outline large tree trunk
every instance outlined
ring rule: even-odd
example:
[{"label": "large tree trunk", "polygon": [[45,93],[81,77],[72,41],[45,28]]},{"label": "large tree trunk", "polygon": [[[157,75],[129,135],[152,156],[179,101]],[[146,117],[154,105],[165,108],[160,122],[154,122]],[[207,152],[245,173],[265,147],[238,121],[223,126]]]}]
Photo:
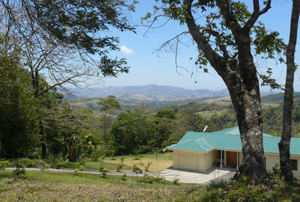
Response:
[{"label": "large tree trunk", "polygon": [[281,139],[278,145],[280,153],[280,163],[281,173],[286,181],[291,182],[293,181],[293,177],[292,168],[290,157],[290,142],[292,131],[292,112],[293,104],[294,86],[293,88],[294,82],[294,74],[296,67],[294,61],[294,57],[295,49],[297,41],[297,36],[298,24],[300,8],[300,0],[294,0],[293,3],[290,28],[290,34],[289,43],[287,49],[287,56],[286,54],[287,64],[286,78],[284,98],[283,115],[283,125]]},{"label": "large tree trunk", "polygon": [[[254,182],[262,182],[267,178],[267,174],[263,146],[262,121],[261,114],[261,104],[258,78],[251,51],[251,44],[250,31],[259,16],[267,11],[270,7],[270,0],[263,11],[259,11],[259,6],[257,1],[253,1],[255,9],[255,11],[242,28],[234,16],[231,9],[230,1],[216,1],[217,4],[226,22],[226,26],[230,29],[234,37],[235,44],[237,48],[237,53],[238,59],[234,56],[230,55],[224,44],[222,44],[222,40],[217,41],[222,52],[223,56],[216,52],[214,48],[210,44],[206,36],[199,29],[193,16],[192,9],[193,0],[184,0],[183,2],[186,7],[185,19],[190,33],[198,48],[223,80],[228,88],[235,111],[241,136],[243,159],[242,163],[236,176],[246,175]],[[220,33],[210,32],[218,37]]]},{"label": "large tree trunk", "polygon": [[[234,74],[226,74],[226,76],[222,75],[222,77],[226,84],[229,90],[232,102],[234,107],[241,136],[243,159],[242,163],[236,175],[237,178],[242,175],[246,175],[252,180],[257,182],[266,180],[268,176],[266,169],[266,166],[263,147],[263,139],[261,109],[261,104],[258,80],[256,75],[256,71],[248,71],[248,74],[244,74],[237,70]],[[248,59],[248,63],[247,67],[246,69],[250,70],[254,64],[251,61],[252,55],[246,56]],[[236,63],[230,63],[231,69],[243,69]],[[247,62],[246,58],[243,60]],[[253,78],[250,81],[249,78]]]}]

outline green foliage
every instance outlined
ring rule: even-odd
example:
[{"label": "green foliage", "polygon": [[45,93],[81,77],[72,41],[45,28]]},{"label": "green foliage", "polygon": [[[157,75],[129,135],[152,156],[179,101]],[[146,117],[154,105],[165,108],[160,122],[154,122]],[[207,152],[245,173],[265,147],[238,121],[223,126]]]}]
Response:
[{"label": "green foliage", "polygon": [[21,158],[19,159],[13,159],[9,162],[11,162],[11,166],[23,165],[21,166],[28,168],[32,168],[39,167],[41,162],[40,160],[36,159]]},{"label": "green foliage", "polygon": [[174,178],[173,183],[173,184],[178,185],[179,185],[179,179],[178,178]]},{"label": "green foliage", "polygon": [[10,163],[7,161],[2,159],[0,159],[0,170],[6,170],[4,169],[10,166]]},{"label": "green foliage", "polygon": [[28,72],[22,67],[19,60],[20,54],[17,50],[9,50],[13,52],[8,53],[4,44],[3,45],[1,39],[0,48],[0,96],[0,140],[1,144],[0,151],[1,157],[13,158],[22,157],[31,153],[33,149],[33,147],[39,140],[38,132],[39,132],[37,116],[39,104],[39,101],[33,98],[32,95],[30,79]]},{"label": "green foliage", "polygon": [[113,138],[113,145],[116,150],[116,155],[121,155],[133,153],[144,153],[151,152],[155,141],[155,123],[149,119],[149,116],[145,108],[138,108],[124,112],[119,115],[118,120],[115,124],[113,124],[111,133]]},{"label": "green foliage", "polygon": [[153,181],[153,177],[149,176],[148,174],[144,174],[144,176],[139,178],[138,181],[140,183],[145,183],[152,184],[154,180]]},{"label": "green foliage", "polygon": [[20,163],[18,163],[16,164],[16,168],[12,173],[12,174],[15,179],[18,178],[25,178],[26,176],[26,172],[24,167],[25,166]]},{"label": "green foliage", "polygon": [[124,181],[128,180],[127,179],[127,174],[125,173],[123,174],[121,179]]},{"label": "green foliage", "polygon": [[156,113],[156,117],[160,118],[175,119],[176,115],[176,113],[174,111],[170,110],[161,110]]},{"label": "green foliage", "polygon": [[138,174],[142,174],[143,172],[141,168],[140,168],[135,164],[134,163],[132,171]]},{"label": "green foliage", "polygon": [[151,164],[153,163],[150,162],[149,161],[145,167],[145,171],[148,172]]},{"label": "green foliage", "polygon": [[47,163],[43,161],[41,164],[41,167],[40,168],[43,173],[46,169],[50,168],[50,164]]},{"label": "green foliage", "polygon": [[117,168],[117,172],[120,172],[124,165],[121,163],[119,163]]},{"label": "green foliage", "polygon": [[79,176],[80,175],[79,171],[81,170],[77,169],[74,169],[73,174],[75,176]]},{"label": "green foliage", "polygon": [[103,178],[107,178],[107,174],[108,170],[106,168],[102,168],[100,169],[99,169],[101,173],[100,176]]},{"label": "green foliage", "polygon": [[105,98],[100,98],[98,104],[99,106],[100,104],[100,110],[107,113],[110,112],[117,110],[120,110],[121,108],[119,103],[115,96],[111,95],[110,95]]},{"label": "green foliage", "polygon": [[87,169],[84,165],[80,165],[78,168],[79,171],[86,171]]}]

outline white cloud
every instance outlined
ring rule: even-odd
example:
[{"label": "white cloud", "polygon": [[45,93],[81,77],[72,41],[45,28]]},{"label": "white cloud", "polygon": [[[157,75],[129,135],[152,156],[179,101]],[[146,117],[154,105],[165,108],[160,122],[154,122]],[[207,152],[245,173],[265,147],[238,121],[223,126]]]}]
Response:
[{"label": "white cloud", "polygon": [[127,55],[131,55],[135,53],[134,52],[133,50],[128,48],[124,45],[123,46],[122,45],[120,49],[121,51],[122,52]]}]

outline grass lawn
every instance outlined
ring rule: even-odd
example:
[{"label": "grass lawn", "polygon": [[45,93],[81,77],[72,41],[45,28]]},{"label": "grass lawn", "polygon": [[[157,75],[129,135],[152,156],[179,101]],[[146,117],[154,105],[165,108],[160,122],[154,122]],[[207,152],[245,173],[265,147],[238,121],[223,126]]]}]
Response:
[{"label": "grass lawn", "polygon": [[[117,170],[118,166],[121,162],[121,159],[124,158],[123,167],[122,169],[131,170],[133,167],[135,165],[144,170],[149,163],[149,171],[155,172],[159,172],[173,165],[172,156],[172,152],[167,152],[165,153],[148,154],[136,155],[132,155],[112,157],[106,157],[103,163],[99,162],[95,162],[87,160],[84,164],[87,170],[96,170],[98,171],[101,165],[109,171],[113,171]],[[25,167],[39,167],[41,160],[35,159],[22,159],[9,159],[11,166],[15,166],[18,161]],[[79,162],[59,162],[56,164],[56,168],[61,168],[74,169],[79,168],[80,164]]]},{"label": "grass lawn", "polygon": [[109,157],[105,158],[104,162],[107,163],[114,164],[118,165],[121,161],[121,158],[124,158],[124,164],[129,167],[133,167],[133,165],[137,165],[139,167],[143,169],[150,163],[149,171],[155,172],[159,172],[172,166],[173,165],[172,154],[171,152],[167,152],[165,153],[148,154],[136,155],[118,156],[113,158]]},{"label": "grass lawn", "polygon": [[10,171],[0,171],[0,201],[175,201],[194,201],[202,189],[195,185],[175,185],[171,182],[161,181],[159,182],[153,181],[152,184],[138,181],[142,178],[132,177],[127,177],[126,181],[122,180],[120,176],[107,176],[107,178],[102,178],[98,175],[86,174],[81,174],[75,177],[73,173],[60,173],[42,172],[38,171],[34,172],[26,171],[26,178],[14,179]]},{"label": "grass lawn", "polygon": [[227,183],[223,182],[213,183],[207,186],[188,185],[184,184],[176,185],[171,182],[167,182],[163,180],[156,180],[152,179],[151,183],[141,180],[144,178],[132,177],[128,177],[123,181],[121,176],[107,176],[107,178],[103,178],[98,175],[88,174],[84,174],[74,175],[74,173],[56,173],[35,171],[35,172],[26,171],[26,178],[14,179],[11,171],[0,171],[0,201],[76,201],[123,201],[161,201],[165,202],[172,201],[183,202],[187,201],[212,202],[233,202],[237,201],[244,202],[272,202],[276,201],[295,202],[300,201],[300,182],[296,180],[294,185],[285,184],[279,176],[272,176],[266,185],[250,185],[248,179],[243,177],[238,181],[234,183],[233,182]]}]

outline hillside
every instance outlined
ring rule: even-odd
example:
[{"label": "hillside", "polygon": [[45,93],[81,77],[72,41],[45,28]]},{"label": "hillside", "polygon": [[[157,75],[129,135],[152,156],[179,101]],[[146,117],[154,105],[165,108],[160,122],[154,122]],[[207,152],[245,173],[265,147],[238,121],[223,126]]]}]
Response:
[{"label": "hillside", "polygon": [[151,84],[152,85],[137,86],[133,86],[117,87],[113,86],[104,88],[87,88],[83,89],[75,88],[69,89],[72,94],[64,96],[66,100],[71,100],[78,99],[78,97],[83,98],[94,98],[105,97],[109,95],[113,95],[122,100],[128,100],[133,101],[131,100],[142,101],[171,101],[191,99],[197,99],[207,97],[217,97],[228,96],[228,91],[226,90],[214,91],[206,89],[200,89],[194,90],[181,88],[177,87],[167,86],[163,86]]}]

